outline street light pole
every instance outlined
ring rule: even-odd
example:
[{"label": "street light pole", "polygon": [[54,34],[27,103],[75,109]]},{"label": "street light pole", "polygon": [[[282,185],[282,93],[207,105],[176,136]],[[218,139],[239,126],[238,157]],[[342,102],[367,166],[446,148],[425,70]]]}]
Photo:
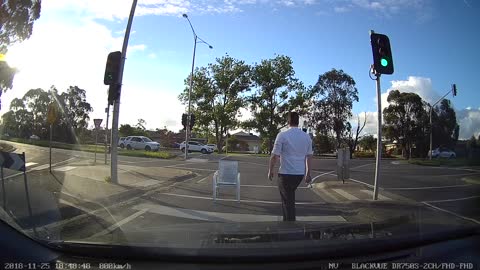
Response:
[{"label": "street light pole", "polygon": [[187,117],[186,134],[185,143],[186,141],[185,150],[185,160],[187,160],[188,156],[190,128],[191,108],[191,94],[193,86],[193,78],[195,59],[197,41],[197,37],[194,31],[194,46],[192,62],[191,73],[190,80],[190,84],[188,94],[188,110]]},{"label": "street light pole", "polygon": [[191,70],[190,83],[188,94],[188,108],[186,129],[185,140],[185,159],[186,161],[188,157],[189,141],[189,137],[191,130],[190,124],[191,122],[191,92],[193,88],[193,78],[195,62],[196,47],[197,43],[203,43],[209,46],[210,49],[214,48],[209,44],[197,36],[197,35],[187,15],[188,14],[183,14],[183,17],[186,18],[192,30],[194,37],[194,45]]}]

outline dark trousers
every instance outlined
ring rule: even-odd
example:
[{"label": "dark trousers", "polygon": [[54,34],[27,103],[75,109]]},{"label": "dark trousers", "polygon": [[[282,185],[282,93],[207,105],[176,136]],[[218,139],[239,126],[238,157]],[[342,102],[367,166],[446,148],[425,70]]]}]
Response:
[{"label": "dark trousers", "polygon": [[278,185],[282,201],[283,221],[296,221],[295,206],[295,191],[301,182],[304,177],[303,175],[299,175],[279,174],[278,181]]}]

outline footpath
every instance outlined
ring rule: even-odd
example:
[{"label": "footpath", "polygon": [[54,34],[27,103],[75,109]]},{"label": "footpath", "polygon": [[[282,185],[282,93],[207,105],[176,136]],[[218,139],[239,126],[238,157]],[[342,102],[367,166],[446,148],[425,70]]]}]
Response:
[{"label": "footpath", "polygon": [[47,168],[40,170],[32,170],[27,173],[26,187],[23,174],[5,179],[4,184],[5,189],[1,188],[0,195],[0,201],[4,210],[3,214],[8,214],[21,227],[25,229],[49,224],[62,221],[86,213],[91,213],[98,209],[105,209],[110,206],[117,205],[136,198],[149,191],[162,187],[168,188],[174,184],[197,176],[191,171],[173,168],[129,166],[118,164],[118,183],[111,183],[110,178],[110,165],[100,164],[93,165],[91,161],[80,160],[52,168],[52,172]]}]

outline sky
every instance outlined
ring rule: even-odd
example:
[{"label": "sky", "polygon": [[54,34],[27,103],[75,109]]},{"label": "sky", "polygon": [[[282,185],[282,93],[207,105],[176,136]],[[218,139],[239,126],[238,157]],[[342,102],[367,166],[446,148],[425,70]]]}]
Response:
[{"label": "sky", "polygon": [[[181,128],[181,116],[186,107],[179,102],[178,97],[185,87],[184,81],[191,69],[194,40],[190,26],[182,14],[187,13],[198,36],[213,46],[211,50],[204,44],[197,44],[195,67],[205,66],[226,54],[251,64],[283,54],[292,58],[296,76],[306,85],[314,85],[320,75],[334,68],[343,70],[355,80],[359,93],[359,102],[353,105],[354,117],[367,115],[367,124],[364,133],[376,134],[377,102],[375,84],[368,76],[372,55],[369,37],[370,30],[388,35],[391,43],[395,73],[381,76],[382,108],[388,107],[387,98],[389,91],[414,92],[431,104],[450,90],[453,83],[457,84],[458,96],[448,95],[457,113],[461,140],[480,135],[480,98],[478,86],[480,55],[480,37],[477,32],[480,21],[480,2],[471,0],[225,0],[139,0],[130,36],[124,73],[120,112],[120,124],[136,124],[138,119],[145,119],[149,129],[166,128],[177,131]],[[42,0],[41,18],[35,21],[32,38],[10,47],[7,56],[8,63],[20,70],[15,79],[13,88],[2,95],[2,114],[7,112],[11,99],[22,96],[31,88],[41,88],[48,90],[54,84],[59,91],[65,91],[71,84],[87,90],[87,100],[93,107],[92,118],[106,118],[107,86],[102,85],[106,59],[109,52],[121,50],[132,0]],[[242,109],[242,120],[249,117],[248,110]]]}]

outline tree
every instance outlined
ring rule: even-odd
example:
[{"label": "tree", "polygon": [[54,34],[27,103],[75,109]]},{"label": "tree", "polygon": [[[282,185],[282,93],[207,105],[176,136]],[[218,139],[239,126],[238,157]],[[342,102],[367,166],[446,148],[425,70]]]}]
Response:
[{"label": "tree", "polygon": [[402,149],[407,150],[403,152],[404,157],[410,158],[410,153],[413,145],[419,146],[422,145],[426,145],[426,128],[428,125],[428,115],[425,109],[426,105],[422,100],[421,97],[414,93],[402,93],[397,90],[394,90],[389,93],[387,100],[390,105],[383,110],[384,124],[383,128],[385,137],[389,139],[396,140],[402,145]]},{"label": "tree", "polygon": [[50,98],[48,93],[42,89],[38,88],[36,89],[31,89],[24,95],[22,99],[28,111],[32,112],[32,133],[37,135],[43,138],[47,138],[48,134],[47,114],[48,110],[48,106],[50,102]]},{"label": "tree", "polygon": [[289,111],[296,110],[301,114],[303,112],[306,98],[305,88],[301,82],[296,78],[291,58],[287,56],[279,55],[272,59],[262,60],[260,64],[256,64],[252,71],[252,80],[256,89],[248,98],[248,103],[252,112],[253,118],[248,120],[243,123],[243,127],[248,130],[254,130],[259,133],[263,140],[262,147],[262,151],[270,152],[272,150],[274,141],[281,128],[286,127],[286,115]]},{"label": "tree", "polygon": [[[210,63],[207,67],[197,68],[193,76],[194,86],[191,92],[191,101],[196,120],[195,127],[205,130],[212,128],[214,130],[215,138],[219,151],[222,149],[223,139],[229,130],[238,127],[239,123],[236,117],[240,116],[239,110],[244,104],[243,93],[249,90],[251,82],[250,77],[251,68],[244,61],[238,60],[227,55],[216,59],[216,63]],[[187,78],[184,83],[187,87],[179,97],[183,104],[188,104],[188,96],[189,78]]]},{"label": "tree", "polygon": [[314,147],[318,153],[330,153],[334,151],[335,147],[335,140],[332,136],[326,135],[319,133],[317,133],[313,140]]},{"label": "tree", "polygon": [[[30,37],[32,33],[34,21],[40,17],[41,4],[41,0],[33,0],[11,1],[4,0],[0,5],[0,54],[6,54],[8,46],[15,43],[20,42]],[[17,70],[8,66],[5,62],[0,61],[0,97],[2,92],[12,88],[13,80],[15,74]]]},{"label": "tree", "polygon": [[357,87],[354,79],[342,70],[333,69],[321,75],[320,74],[318,81],[310,91],[310,95],[312,99],[308,117],[311,123],[314,123],[314,128],[322,134],[328,134],[331,130],[335,135],[337,149],[346,139],[351,131],[351,125],[348,121],[352,116],[352,107],[354,101],[359,102]]},{"label": "tree", "polygon": [[348,128],[347,143],[350,150],[350,158],[352,158],[353,154],[356,150],[358,143],[359,139],[361,138],[360,135],[364,128],[366,124],[367,117],[366,112],[365,112],[363,125],[360,122],[360,116],[357,116],[357,126],[355,130],[355,134],[353,133],[351,128]]},{"label": "tree", "polygon": [[435,107],[432,113],[433,139],[433,149],[441,145],[445,146],[449,148],[453,148],[458,140],[459,125],[457,123],[456,115],[455,111],[451,106],[451,102],[447,99],[443,99],[439,106]]},{"label": "tree", "polygon": [[375,151],[376,149],[376,144],[377,142],[376,137],[375,139],[373,135],[368,135],[364,136],[360,139],[359,144],[364,150],[369,151]]}]

